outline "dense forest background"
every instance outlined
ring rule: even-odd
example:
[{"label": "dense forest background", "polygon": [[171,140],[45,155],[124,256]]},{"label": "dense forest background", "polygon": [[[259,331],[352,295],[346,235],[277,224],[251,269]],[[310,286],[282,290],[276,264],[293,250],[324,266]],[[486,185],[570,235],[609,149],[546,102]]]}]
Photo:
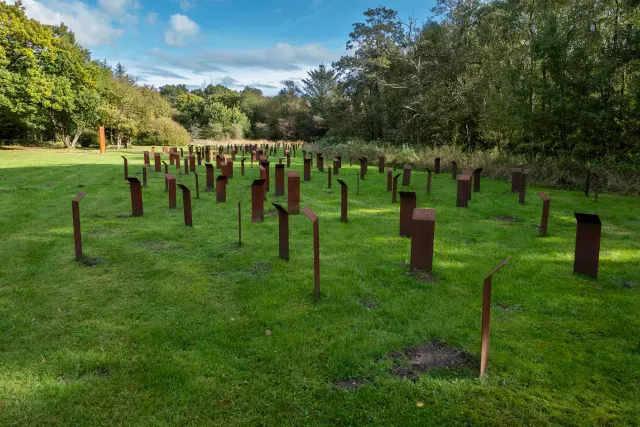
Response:
[{"label": "dense forest background", "polygon": [[347,44],[348,54],[333,64],[320,66],[299,83],[287,80],[277,96],[268,97],[255,87],[236,92],[220,85],[190,91],[184,86],[140,87],[120,63],[114,67],[91,59],[89,52],[76,43],[74,35],[64,26],[47,26],[26,18],[21,8],[0,3],[0,139],[5,143],[36,143],[53,140],[70,147],[95,142],[95,128],[103,123],[113,144],[185,145],[190,139],[218,139],[233,138],[375,141],[393,145],[439,146],[452,145],[467,150],[500,148],[515,153],[565,155],[585,159],[606,157],[628,161],[640,160],[640,13],[638,0],[509,1],[439,0],[429,21],[400,20],[397,12],[383,7],[366,10],[362,23],[355,23]]}]

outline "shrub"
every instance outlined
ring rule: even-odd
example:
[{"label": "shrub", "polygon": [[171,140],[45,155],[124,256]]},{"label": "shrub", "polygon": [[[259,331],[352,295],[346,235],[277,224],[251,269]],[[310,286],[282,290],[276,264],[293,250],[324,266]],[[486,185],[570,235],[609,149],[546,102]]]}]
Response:
[{"label": "shrub", "polygon": [[188,145],[190,141],[189,133],[178,123],[167,117],[160,117],[151,120],[143,131],[141,131],[137,137],[136,142],[140,145],[169,146],[181,146]]},{"label": "shrub", "polygon": [[94,147],[99,145],[99,133],[94,130],[85,130],[81,135],[78,140],[78,146],[87,148],[88,147]]}]

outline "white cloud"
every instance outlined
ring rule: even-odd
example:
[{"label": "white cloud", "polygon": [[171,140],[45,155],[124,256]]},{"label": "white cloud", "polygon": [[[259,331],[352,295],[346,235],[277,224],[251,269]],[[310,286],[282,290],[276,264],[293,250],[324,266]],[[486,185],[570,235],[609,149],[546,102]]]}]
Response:
[{"label": "white cloud", "polygon": [[194,7],[195,7],[195,1],[187,0],[179,0],[180,8],[185,12],[186,12]]},{"label": "white cloud", "polygon": [[122,21],[127,20],[136,20],[136,17],[132,13],[133,10],[141,8],[137,0],[98,0],[98,4],[102,10],[103,10],[108,14],[115,19]]},{"label": "white cloud", "polygon": [[183,46],[186,44],[187,40],[195,38],[199,33],[199,25],[186,16],[181,14],[173,14],[169,21],[169,27],[165,32],[165,40],[168,45],[173,46]]},{"label": "white cloud", "polygon": [[149,12],[147,16],[146,20],[149,25],[154,25],[157,23],[158,19],[158,13],[154,12]]},{"label": "white cloud", "polygon": [[91,47],[105,44],[109,44],[123,35],[124,30],[113,25],[113,16],[107,11],[88,6],[80,1],[46,0],[39,1],[33,0],[23,0],[22,3],[28,16],[44,24],[53,25],[63,23],[73,31],[78,42],[85,47]]}]

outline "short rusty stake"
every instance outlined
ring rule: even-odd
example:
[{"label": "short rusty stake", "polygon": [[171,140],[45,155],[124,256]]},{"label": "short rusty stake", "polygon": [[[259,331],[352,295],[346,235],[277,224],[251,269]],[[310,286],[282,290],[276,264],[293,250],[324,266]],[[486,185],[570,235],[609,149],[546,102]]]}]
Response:
[{"label": "short rusty stake", "polygon": [[169,209],[175,209],[176,207],[176,179],[174,175],[170,174],[165,174],[165,178],[167,182],[168,189]]},{"label": "short rusty stake", "polygon": [[255,223],[264,221],[264,203],[265,179],[259,179],[253,181],[251,188],[252,202],[252,221]]},{"label": "short rusty stake", "polygon": [[182,184],[178,184],[182,191],[183,197],[183,204],[184,216],[185,226],[192,226],[192,211],[190,191],[186,186]]},{"label": "short rusty stake", "polygon": [[540,237],[546,236],[547,232],[549,214],[550,206],[550,197],[543,192],[537,193],[543,202],[541,222],[540,231]]},{"label": "short rusty stake", "polygon": [[127,180],[128,178],[128,161],[126,157],[125,156],[121,156],[124,162],[124,179]]},{"label": "short rusty stake", "polygon": [[459,207],[468,208],[469,197],[470,191],[470,175],[460,175],[457,179],[457,197],[456,206]]},{"label": "short rusty stake", "polygon": [[427,195],[430,195],[431,193],[432,179],[432,172],[431,170],[427,168],[426,170],[428,174],[427,181],[427,190],[426,188]]},{"label": "short rusty stake", "polygon": [[341,185],[341,222],[348,222],[348,186],[343,180],[339,179],[337,180]]},{"label": "short rusty stake", "polygon": [[165,191],[169,190],[168,189],[168,182],[166,176],[168,173],[168,167],[167,163],[163,161],[162,163],[165,165]]},{"label": "short rusty stake", "polygon": [[276,197],[280,196],[284,196],[285,192],[284,184],[285,168],[285,164],[276,164],[275,167],[275,195]]},{"label": "short rusty stake", "polygon": [[331,189],[332,187],[332,168],[330,167],[327,168],[328,172],[328,179],[327,183],[328,185],[328,189]]},{"label": "short rusty stake", "polygon": [[417,198],[415,192],[408,192],[400,191],[400,237],[411,237],[412,222],[413,216],[413,212],[417,206]]},{"label": "short rusty stake", "polygon": [[519,199],[519,203],[523,205],[525,204],[526,196],[526,192],[527,178],[530,171],[529,169],[526,169],[521,172],[520,179]]},{"label": "short rusty stake", "polygon": [[512,177],[512,183],[511,192],[514,193],[519,192],[520,188],[520,182],[522,170],[522,168],[513,168],[511,169]]},{"label": "short rusty stake", "polygon": [[74,231],[74,238],[76,261],[81,261],[83,260],[81,231],[80,216],[79,202],[86,196],[87,192],[80,192],[72,201],[72,211]]},{"label": "short rusty stake", "polygon": [[145,166],[149,166],[150,164],[150,155],[149,151],[144,151],[143,154],[143,165]]},{"label": "short rusty stake", "polygon": [[385,170],[387,173],[387,192],[391,192],[393,189],[393,183],[392,185],[393,177],[393,170],[390,168],[385,168]]},{"label": "short rusty stake", "polygon": [[225,175],[219,175],[216,179],[216,202],[219,203],[226,203],[226,188],[228,180],[228,177]]},{"label": "short rusty stake", "polygon": [[279,216],[279,257],[284,260],[289,261],[289,225],[288,212],[279,204],[271,203],[278,210]]},{"label": "short rusty stake", "polygon": [[312,221],[313,225],[313,234],[314,256],[314,301],[317,302],[319,297],[320,291],[320,259],[319,236],[319,217],[308,207],[303,208],[303,213]]},{"label": "short rusty stake", "polygon": [[411,249],[410,270],[431,271],[433,268],[434,232],[435,234],[435,219],[436,211],[432,209],[414,209],[412,214],[411,235]]},{"label": "short rusty stake", "polygon": [[506,264],[511,259],[508,257],[494,268],[484,280],[483,300],[482,321],[481,350],[480,377],[484,376],[487,367],[489,351],[490,326],[491,306],[491,298],[492,276]]},{"label": "short rusty stake", "polygon": [[384,154],[379,154],[379,160],[378,164],[379,172],[380,174],[384,173],[385,165],[385,158]]},{"label": "short rusty stake", "polygon": [[311,159],[305,158],[304,161],[304,181],[306,182],[311,180],[310,167],[311,169]]},{"label": "short rusty stake", "polygon": [[436,174],[440,174],[440,168],[441,158],[435,158],[434,163],[434,173]]},{"label": "short rusty stake", "polygon": [[154,162],[155,172],[161,172],[161,154],[159,153],[154,153]]},{"label": "short rusty stake", "polygon": [[142,189],[140,181],[134,177],[130,177],[126,179],[130,182],[130,192],[132,208],[132,215],[135,217],[142,216],[143,214]]},{"label": "short rusty stake", "polygon": [[333,175],[338,176],[339,174],[339,162],[337,158],[334,158],[333,161]]},{"label": "short rusty stake", "polygon": [[484,168],[478,168],[474,170],[473,187],[473,191],[477,193],[481,191],[481,176],[483,169]]},{"label": "short rusty stake", "polygon": [[187,157],[184,157],[184,174],[187,175],[189,174],[189,156],[185,156]]},{"label": "short rusty stake", "polygon": [[584,274],[597,280],[598,272],[602,222],[597,214],[574,213],[577,223],[576,239],[574,263],[574,273]]},{"label": "short rusty stake", "polygon": [[200,199],[199,194],[199,177],[196,171],[194,169],[195,181],[196,195],[196,199]]},{"label": "short rusty stake", "polygon": [[409,165],[405,165],[403,171],[403,177],[402,186],[410,186],[411,174],[412,167]]},{"label": "short rusty stake", "polygon": [[397,193],[398,183],[398,179],[401,175],[402,174],[398,174],[394,176],[393,181],[392,200],[392,204],[398,203],[397,202]]},{"label": "short rusty stake", "polygon": [[214,169],[213,164],[209,163],[205,163],[206,173],[206,191],[209,192],[213,191],[214,187]]},{"label": "short rusty stake", "polygon": [[243,157],[241,160],[241,176],[244,176],[245,174],[245,163],[246,157]]},{"label": "short rusty stake", "polygon": [[288,171],[288,187],[287,195],[288,205],[288,212],[291,214],[296,215],[300,213],[300,176],[298,171]]}]

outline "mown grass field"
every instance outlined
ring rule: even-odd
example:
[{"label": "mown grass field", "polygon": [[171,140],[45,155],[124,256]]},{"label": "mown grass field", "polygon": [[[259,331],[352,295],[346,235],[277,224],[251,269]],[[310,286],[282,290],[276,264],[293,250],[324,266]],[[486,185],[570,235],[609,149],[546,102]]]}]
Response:
[{"label": "mown grass field", "polygon": [[[434,266],[435,282],[422,282],[407,274],[411,241],[398,237],[399,205],[392,205],[384,176],[371,167],[356,196],[356,167],[343,160],[340,177],[350,185],[349,224],[340,223],[340,189],[336,180],[328,191],[326,174],[313,169],[311,183],[301,182],[301,206],[310,206],[320,216],[321,299],[314,305],[312,225],[304,215],[290,217],[291,261],[278,259],[278,216],[268,211],[264,223],[251,223],[249,184],[259,173],[248,164],[243,178],[237,161],[226,204],[215,204],[215,194],[204,192],[205,166],[199,167],[201,200],[193,199],[193,228],[184,227],[180,189],[177,210],[168,210],[163,174],[149,173],[149,187],[143,191],[144,217],[132,218],[128,185],[123,179],[122,155],[128,155],[130,175],[141,178],[142,148],[100,155],[96,151],[0,150],[0,425],[270,425],[636,425],[640,423],[640,199],[601,194],[598,203],[578,192],[528,188],[526,206],[519,205],[507,182],[483,180],[481,193],[474,193],[469,209],[455,208],[456,185],[447,172],[434,177],[432,195],[426,197],[426,173],[413,172],[411,190],[418,193],[418,206],[437,209]],[[428,371],[414,380],[393,376],[390,371],[397,362],[386,355],[436,339],[470,354],[470,363],[463,369]],[[572,274],[575,234],[574,211],[600,214],[603,226],[599,280]],[[488,375],[478,379],[482,291],[482,280],[494,266],[509,255],[512,261],[494,277],[491,345]],[[89,266],[74,261],[71,201],[79,191],[89,192],[81,203],[84,250]],[[547,191],[552,197],[548,237],[538,238],[541,205],[536,192]],[[237,248],[237,201],[243,197],[243,246]],[[361,379],[357,389],[335,387],[335,380]],[[177,180],[193,188],[191,173]],[[496,221],[495,216],[515,216],[516,222]],[[300,151],[291,168],[302,171]],[[268,202],[287,200],[273,197],[273,182]]]}]

